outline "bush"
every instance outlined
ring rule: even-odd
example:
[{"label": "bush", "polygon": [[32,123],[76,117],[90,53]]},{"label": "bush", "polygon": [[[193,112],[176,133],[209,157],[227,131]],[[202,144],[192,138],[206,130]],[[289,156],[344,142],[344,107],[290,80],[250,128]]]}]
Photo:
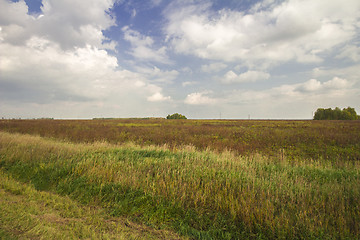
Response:
[{"label": "bush", "polygon": [[165,118],[170,119],[187,119],[184,115],[177,113],[173,113],[175,114],[169,115]]}]

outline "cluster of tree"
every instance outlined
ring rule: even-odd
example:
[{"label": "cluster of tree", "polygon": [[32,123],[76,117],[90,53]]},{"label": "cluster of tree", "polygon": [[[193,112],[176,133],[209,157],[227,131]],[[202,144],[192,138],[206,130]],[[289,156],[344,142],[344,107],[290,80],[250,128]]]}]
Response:
[{"label": "cluster of tree", "polygon": [[165,118],[170,119],[187,119],[184,115],[177,113],[173,113],[175,114],[169,115]]},{"label": "cluster of tree", "polygon": [[326,109],[322,108],[318,108],[314,116],[314,120],[355,120],[360,119],[360,116],[358,116],[354,108],[349,107],[342,110],[340,108],[336,107],[335,109],[328,108]]}]

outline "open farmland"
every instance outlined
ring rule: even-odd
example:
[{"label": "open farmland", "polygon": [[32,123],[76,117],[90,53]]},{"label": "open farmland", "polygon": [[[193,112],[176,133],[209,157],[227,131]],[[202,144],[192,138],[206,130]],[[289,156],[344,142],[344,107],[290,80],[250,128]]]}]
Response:
[{"label": "open farmland", "polygon": [[[53,221],[53,226],[36,231],[34,224],[49,216],[28,212],[25,219],[14,210],[0,211],[0,236],[23,237],[44,237],[52,229],[58,229],[75,238],[120,238],[125,231],[127,238],[177,238],[181,236],[199,239],[360,239],[360,121],[270,121],[202,120],[120,119],[100,120],[1,120],[0,125],[0,168],[2,176],[0,207],[7,209],[6,205],[22,205],[11,209],[27,209],[18,197],[32,195],[34,204],[46,209],[54,205],[41,203],[55,198],[69,209],[81,209],[62,212],[57,208],[50,211]],[[126,219],[139,229],[146,229],[142,235],[125,225],[123,220],[117,220],[122,228],[115,231],[111,219]],[[10,220],[19,222],[19,231],[15,231],[7,224]],[[86,208],[97,209],[93,215],[84,212]],[[64,222],[76,225],[74,233]],[[96,232],[84,231],[93,225]],[[38,193],[43,195],[39,204]],[[102,219],[106,224],[98,225]]]}]

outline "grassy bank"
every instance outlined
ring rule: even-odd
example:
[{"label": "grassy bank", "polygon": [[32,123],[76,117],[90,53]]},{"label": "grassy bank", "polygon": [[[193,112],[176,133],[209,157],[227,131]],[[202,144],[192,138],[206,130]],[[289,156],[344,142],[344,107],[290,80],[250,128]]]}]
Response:
[{"label": "grassy bank", "polygon": [[130,220],[158,229],[172,230],[184,236],[197,239],[278,239],[358,239],[360,235],[360,169],[359,162],[342,160],[334,162],[305,159],[268,158],[258,154],[246,156],[237,156],[228,151],[218,155],[210,151],[196,151],[192,146],[170,151],[165,147],[141,147],[129,144],[121,146],[111,145],[107,143],[78,144],[26,135],[12,134],[0,132],[0,169],[16,180],[29,184],[38,191],[46,191],[63,197],[67,197],[86,206],[96,206],[105,209],[107,217],[125,217]]},{"label": "grassy bank", "polygon": [[3,171],[0,171],[0,239],[102,239],[178,239],[180,238],[171,232],[165,231],[155,230],[144,225],[136,224],[121,217],[109,217],[104,209],[94,206],[84,206],[66,196],[60,196],[54,193],[36,190],[32,184],[21,183],[16,180]]}]

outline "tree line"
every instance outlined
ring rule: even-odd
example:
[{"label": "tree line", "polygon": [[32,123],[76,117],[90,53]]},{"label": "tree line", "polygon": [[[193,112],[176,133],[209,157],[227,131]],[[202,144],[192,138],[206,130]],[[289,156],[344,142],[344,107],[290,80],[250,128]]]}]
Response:
[{"label": "tree line", "polygon": [[314,115],[314,120],[360,120],[360,116],[358,116],[354,108],[349,107],[347,108],[343,108],[343,110],[339,109],[341,108],[336,107],[335,109],[328,108],[326,109],[322,108],[318,108]]}]

